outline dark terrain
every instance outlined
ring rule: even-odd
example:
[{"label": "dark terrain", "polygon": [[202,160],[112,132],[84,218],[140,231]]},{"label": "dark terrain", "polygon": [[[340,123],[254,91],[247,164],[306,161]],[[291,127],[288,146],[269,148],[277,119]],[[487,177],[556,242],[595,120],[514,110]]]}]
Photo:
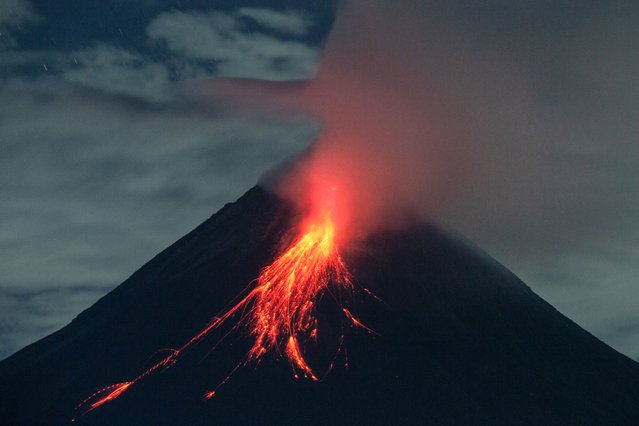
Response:
[{"label": "dark terrain", "polygon": [[[208,353],[221,336],[219,332],[184,354],[177,366],[137,383],[116,400],[75,420],[78,424],[135,425],[295,424],[300,425],[432,424],[437,425],[639,425],[639,365],[593,337],[532,292],[524,283],[477,248],[424,223],[403,230],[381,233],[354,244],[343,253],[355,283],[373,291],[384,303],[361,293],[349,302],[361,320],[380,334],[372,335],[361,329],[346,329],[347,368],[342,350],[332,372],[318,383],[295,379],[287,362],[269,353],[259,365],[240,368],[212,400],[203,401],[202,394],[216,386],[245,355],[250,343],[238,332],[224,339],[215,351]],[[230,204],[160,254],[64,328],[22,350],[0,363],[0,422],[4,425],[69,424],[77,404],[100,387],[131,379],[164,355],[159,349],[179,347],[204,326],[247,286],[290,239],[298,217],[289,205],[257,186],[235,203]],[[318,316],[333,323],[330,303],[320,304]],[[316,348],[318,366],[335,348]],[[323,333],[339,335],[339,324]]]}]

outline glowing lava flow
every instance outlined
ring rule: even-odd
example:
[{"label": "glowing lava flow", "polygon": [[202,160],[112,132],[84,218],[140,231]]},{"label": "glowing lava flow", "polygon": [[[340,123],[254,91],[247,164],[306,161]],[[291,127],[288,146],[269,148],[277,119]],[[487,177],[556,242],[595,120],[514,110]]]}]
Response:
[{"label": "glowing lava flow", "polygon": [[250,322],[251,334],[255,336],[255,342],[248,356],[249,360],[257,360],[270,349],[284,347],[288,361],[305,376],[317,381],[317,378],[306,362],[300,350],[300,336],[310,337],[316,333],[316,320],[314,316],[314,304],[319,293],[328,287],[329,283],[350,289],[351,285],[346,268],[336,249],[335,240],[335,229],[329,214],[325,213],[317,222],[312,222],[307,231],[285,252],[270,265],[262,271],[254,291],[256,299]]},{"label": "glowing lava flow", "polygon": [[[219,315],[199,333],[181,347],[132,380],[106,387],[90,396],[76,408],[84,414],[117,398],[134,384],[152,373],[172,366],[183,352],[234,315],[241,313],[239,321],[233,328],[244,325],[255,340],[245,359],[218,386],[223,385],[238,367],[252,361],[257,362],[270,350],[275,350],[286,357],[296,373],[315,381],[319,379],[304,358],[302,349],[306,340],[317,336],[317,320],[315,316],[315,305],[320,295],[331,286],[340,289],[353,290],[347,269],[337,249],[335,225],[329,211],[324,211],[306,223],[301,234],[288,249],[262,270],[255,287],[246,296]],[[343,312],[345,319],[355,326],[371,332],[344,307]],[[216,389],[205,394],[206,400],[215,394]]]}]

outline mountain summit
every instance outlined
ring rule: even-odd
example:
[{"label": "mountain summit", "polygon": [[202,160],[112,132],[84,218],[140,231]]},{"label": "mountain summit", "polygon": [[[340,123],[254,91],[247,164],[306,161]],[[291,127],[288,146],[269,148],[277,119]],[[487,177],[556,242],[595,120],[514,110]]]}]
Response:
[{"label": "mountain summit", "polygon": [[[170,368],[142,379],[117,398],[84,415],[75,408],[97,389],[131,379],[195,336],[256,279],[290,239],[301,218],[288,203],[257,186],[234,203],[228,205],[140,268],[136,273],[61,330],[29,346],[0,363],[0,417],[6,425],[39,425],[75,423],[102,425],[318,424],[557,425],[639,425],[639,364],[608,347],[543,301],[513,274],[473,246],[424,223],[400,230],[381,232],[354,243],[341,253],[354,285],[371,291],[354,294],[349,306],[374,334],[361,327],[345,327],[336,320],[334,303],[317,303],[317,317],[326,325],[321,332],[325,346],[317,344],[308,350],[308,358],[320,367],[318,381],[296,378],[280,350],[265,354],[258,362],[238,368],[226,383],[225,378],[244,359],[250,346],[244,330],[228,327],[198,341]],[[208,400],[202,396],[224,381],[218,393]]]}]

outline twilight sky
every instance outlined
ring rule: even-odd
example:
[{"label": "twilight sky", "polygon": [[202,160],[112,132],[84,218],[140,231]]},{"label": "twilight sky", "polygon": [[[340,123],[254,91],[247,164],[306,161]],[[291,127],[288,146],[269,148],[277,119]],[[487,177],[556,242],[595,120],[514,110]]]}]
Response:
[{"label": "twilight sky", "polygon": [[[278,81],[311,79],[335,13],[335,1],[126,0],[57,2],[42,0],[4,0],[0,5],[0,271],[0,359],[61,327],[125,279],[151,257],[251,187],[265,171],[307,147],[318,133],[318,123],[304,114],[259,113],[230,107],[207,95],[206,80],[218,77],[246,77]],[[432,23],[425,69],[440,92],[480,121],[475,139],[485,160],[482,177],[468,182],[468,190],[438,219],[463,233],[520,276],[535,291],[590,332],[627,355],[639,360],[639,52],[635,45],[639,37],[639,7],[630,1],[605,5],[592,1],[467,1],[423,1]]]}]

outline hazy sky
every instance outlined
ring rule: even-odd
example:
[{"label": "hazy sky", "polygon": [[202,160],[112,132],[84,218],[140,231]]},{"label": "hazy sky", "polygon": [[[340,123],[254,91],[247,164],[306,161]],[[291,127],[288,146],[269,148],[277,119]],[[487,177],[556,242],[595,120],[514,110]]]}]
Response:
[{"label": "hazy sky", "polygon": [[[323,1],[88,1],[65,2],[11,0],[0,3],[0,234],[0,359],[57,329],[125,279],[150,258],[252,186],[265,171],[307,147],[317,134],[317,122],[302,114],[259,114],[229,107],[208,96],[206,80],[218,77],[246,77],[281,81],[313,78],[323,42],[331,28],[336,5]],[[421,2],[420,11],[428,22],[423,70],[440,92],[476,123],[472,150],[482,156],[482,169],[439,220],[463,232],[520,276],[539,294],[592,333],[633,358],[639,358],[639,51],[635,45],[639,37],[639,9],[633,2],[505,1],[455,1]],[[394,38],[391,24],[374,28],[380,38]],[[409,59],[413,44],[405,47]]]}]

